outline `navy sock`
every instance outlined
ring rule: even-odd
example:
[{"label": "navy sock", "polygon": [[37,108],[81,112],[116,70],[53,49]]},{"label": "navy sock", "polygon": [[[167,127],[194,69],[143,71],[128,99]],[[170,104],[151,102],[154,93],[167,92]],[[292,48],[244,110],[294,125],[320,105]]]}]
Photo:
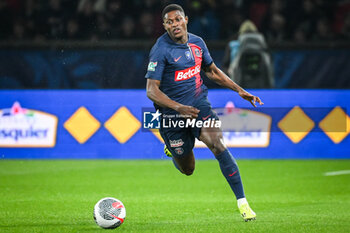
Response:
[{"label": "navy sock", "polygon": [[245,197],[242,183],[239,171],[237,164],[235,160],[227,148],[225,151],[224,151],[215,157],[219,162],[220,167],[223,174],[229,184],[237,199]]}]

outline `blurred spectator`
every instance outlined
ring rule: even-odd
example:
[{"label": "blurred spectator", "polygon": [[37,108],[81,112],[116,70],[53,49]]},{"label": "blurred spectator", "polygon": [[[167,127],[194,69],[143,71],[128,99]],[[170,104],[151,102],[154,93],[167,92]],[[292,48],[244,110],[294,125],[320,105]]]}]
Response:
[{"label": "blurred spectator", "polygon": [[109,24],[113,26],[111,27],[116,27],[122,20],[123,14],[122,9],[122,5],[121,0],[108,0],[106,9],[105,13],[106,19],[107,19]]},{"label": "blurred spectator", "polygon": [[346,17],[344,21],[343,27],[341,33],[341,38],[348,41],[350,40],[350,12],[349,12]]},{"label": "blurred spectator", "polygon": [[240,26],[238,40],[230,41],[227,47],[223,63],[225,72],[227,72],[231,79],[244,88],[271,88],[274,86],[273,75],[273,67],[265,40],[262,34],[258,32],[256,26],[251,21],[247,20]]},{"label": "blurred spectator", "polygon": [[48,15],[47,14],[48,6],[47,4],[43,4],[38,0],[25,0],[21,6],[21,11],[20,15],[17,16],[22,19],[23,19],[26,29],[27,37],[36,40],[44,40],[48,37],[49,33],[48,21],[47,20]]},{"label": "blurred spectator", "polygon": [[153,28],[154,22],[153,15],[149,12],[145,12],[147,11],[140,13],[139,21],[138,26],[139,24],[138,37],[138,38],[147,39],[154,38],[154,26]]},{"label": "blurred spectator", "polygon": [[80,34],[80,29],[78,21],[76,18],[72,18],[68,20],[65,33],[65,37],[63,38],[70,40],[76,40],[83,39],[81,32]]},{"label": "blurred spectator", "polygon": [[132,17],[125,17],[122,22],[121,29],[120,38],[123,39],[130,39],[137,38],[136,35],[135,27],[135,23]]},{"label": "blurred spectator", "polygon": [[[183,6],[189,17],[189,31],[200,35],[206,40],[224,40],[237,34],[240,26],[244,20],[251,19],[265,36],[268,42],[277,42],[295,40],[299,42],[313,40],[328,41],[336,38],[344,39],[348,38],[347,16],[350,11],[350,1],[308,0],[222,0],[218,1],[212,0],[160,0],[131,0],[127,1],[119,0],[81,0],[77,1],[67,0],[0,0],[0,40],[6,40],[10,38],[17,38],[22,40],[67,39],[75,38],[84,40],[97,39],[154,39],[164,32],[160,15],[161,9],[169,3],[177,3]],[[140,25],[135,33],[135,25]]]},{"label": "blurred spectator", "polygon": [[293,19],[294,25],[295,23],[295,28],[302,27],[305,31],[306,37],[307,39],[311,37],[313,35],[317,19],[317,14],[314,3],[312,0],[303,0],[305,1],[301,1],[301,8],[297,13]]},{"label": "blurred spectator", "polygon": [[190,32],[200,36],[204,37],[208,40],[219,39],[220,29],[220,24],[216,16],[214,11],[216,7],[215,2],[209,1],[208,2],[202,1],[193,1],[191,3],[189,12],[191,15],[189,22],[188,28]]},{"label": "blurred spectator", "polygon": [[335,32],[341,35],[346,19],[346,18],[350,12],[350,2],[349,0],[347,1],[339,1],[334,7],[334,20],[332,24]]},{"label": "blurred spectator", "polygon": [[334,36],[332,31],[331,30],[330,25],[328,19],[324,18],[322,18],[318,20],[316,24],[316,31],[313,37],[313,40],[316,41],[330,41],[334,39]]},{"label": "blurred spectator", "polygon": [[306,34],[305,30],[302,26],[302,25],[298,27],[294,32],[293,37],[293,41],[299,44],[302,43],[304,43],[306,40]]},{"label": "blurred spectator", "polygon": [[11,40],[20,41],[22,41],[29,38],[26,37],[26,34],[27,36],[25,26],[22,20],[16,20],[13,24]]},{"label": "blurred spectator", "polygon": [[150,12],[152,14],[156,14],[160,11],[161,11],[163,7],[161,7],[161,5],[158,0],[144,0],[139,2],[140,5],[138,6],[145,11]]},{"label": "blurred spectator", "polygon": [[36,23],[37,18],[38,8],[37,9],[38,5],[34,0],[26,0],[22,6],[21,11],[20,9],[20,14],[24,21],[25,22],[26,32],[27,33],[29,38],[32,38],[36,36],[36,31],[37,31],[36,27],[37,21]]},{"label": "blurred spectator", "polygon": [[97,15],[94,9],[93,1],[91,0],[83,0],[79,3],[78,10],[78,21],[80,26],[81,32],[84,37],[90,40],[92,36],[95,29],[96,29]]},{"label": "blurred spectator", "polygon": [[8,5],[6,0],[0,0],[0,39],[8,39],[8,35],[10,35],[13,25],[11,12]]},{"label": "blurred spectator", "polygon": [[265,33],[266,37],[269,42],[281,42],[285,40],[286,38],[286,27],[285,29],[286,21],[282,14],[276,13],[275,13],[270,17],[269,26]]},{"label": "blurred spectator", "polygon": [[95,39],[99,39],[106,40],[111,38],[111,28],[104,14],[98,14],[96,20],[97,20],[96,24],[96,28],[95,28],[93,33],[93,37],[95,37]]},{"label": "blurred spectator", "polygon": [[66,18],[67,18],[63,8],[62,9],[62,4],[61,0],[49,0],[49,4],[48,8],[46,12],[46,21],[45,21],[48,25],[48,35],[47,35],[49,39],[62,39],[64,35],[64,29]]},{"label": "blurred spectator", "polygon": [[284,15],[285,7],[286,6],[282,0],[272,0],[269,8],[267,14],[266,14],[262,24],[262,30],[264,33],[268,42],[279,42],[283,41],[286,37],[287,29],[286,20]]},{"label": "blurred spectator", "polygon": [[238,30],[245,17],[242,14],[241,10],[237,8],[233,1],[227,0],[223,0],[221,4],[217,6],[217,14],[220,21],[221,28],[222,28],[220,37],[223,38],[229,38],[231,37],[238,32]]},{"label": "blurred spectator", "polygon": [[267,0],[265,1],[254,1],[246,6],[248,13],[249,17],[255,25],[259,28],[261,28],[261,26],[262,22],[266,15],[269,6]]},{"label": "blurred spectator", "polygon": [[270,10],[271,8],[271,13],[273,14],[278,13],[282,14],[284,10],[284,2],[281,0],[272,0],[271,3]]},{"label": "blurred spectator", "polygon": [[86,5],[86,4],[90,4],[94,12],[99,13],[104,13],[106,10],[106,0],[80,0],[78,6],[78,11],[82,11]]}]

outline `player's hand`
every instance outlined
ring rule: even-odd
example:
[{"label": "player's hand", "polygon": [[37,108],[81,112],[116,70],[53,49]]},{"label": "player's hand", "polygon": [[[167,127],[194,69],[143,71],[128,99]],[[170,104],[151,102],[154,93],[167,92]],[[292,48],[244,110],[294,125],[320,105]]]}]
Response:
[{"label": "player's hand", "polygon": [[201,111],[196,108],[191,106],[184,105],[182,105],[177,109],[177,113],[178,111],[179,113],[187,118],[196,118],[198,117],[198,113]]},{"label": "player's hand", "polygon": [[256,107],[256,102],[257,102],[261,105],[265,104],[260,100],[260,98],[251,94],[244,90],[238,93],[242,98],[248,101],[255,107]]}]

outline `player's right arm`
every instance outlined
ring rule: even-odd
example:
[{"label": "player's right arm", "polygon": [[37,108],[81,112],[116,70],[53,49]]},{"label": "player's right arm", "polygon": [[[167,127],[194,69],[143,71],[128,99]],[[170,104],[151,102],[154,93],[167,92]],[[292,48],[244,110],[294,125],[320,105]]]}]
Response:
[{"label": "player's right arm", "polygon": [[199,110],[191,106],[184,105],[170,99],[165,93],[160,90],[160,81],[158,80],[148,78],[147,80],[147,84],[146,88],[147,92],[147,97],[160,107],[163,107],[170,108],[178,112],[182,115],[189,116],[190,118],[194,118],[198,117]]}]

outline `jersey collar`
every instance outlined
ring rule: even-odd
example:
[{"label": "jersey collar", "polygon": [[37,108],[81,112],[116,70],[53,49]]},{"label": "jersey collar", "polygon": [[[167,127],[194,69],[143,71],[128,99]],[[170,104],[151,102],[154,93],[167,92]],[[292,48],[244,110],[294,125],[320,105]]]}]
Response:
[{"label": "jersey collar", "polygon": [[187,47],[188,42],[189,44],[190,37],[190,33],[186,34],[188,35],[188,41],[184,44],[179,44],[175,42],[172,40],[167,32],[164,33],[166,34],[165,37],[168,43],[182,47],[185,47],[183,46]]}]

